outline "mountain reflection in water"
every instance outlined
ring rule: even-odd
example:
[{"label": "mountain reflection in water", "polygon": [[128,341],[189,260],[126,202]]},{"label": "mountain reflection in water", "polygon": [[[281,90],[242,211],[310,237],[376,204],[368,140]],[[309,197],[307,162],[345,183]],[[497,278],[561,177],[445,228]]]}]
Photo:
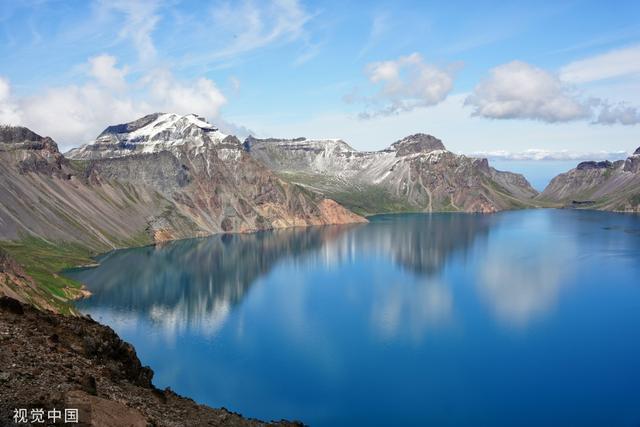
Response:
[{"label": "mountain reflection in water", "polygon": [[[409,310],[423,312],[426,317],[439,316],[438,312],[451,310],[438,305],[451,306],[451,298],[446,287],[431,279],[443,268],[449,255],[456,253],[463,255],[475,238],[485,236],[490,228],[491,217],[479,215],[407,215],[404,221],[395,221],[393,214],[375,218],[375,226],[364,228],[358,225],[314,227],[247,234],[221,235],[208,238],[184,240],[161,245],[112,252],[99,258],[100,267],[70,271],[69,275],[90,285],[94,296],[79,305],[87,309],[105,306],[124,315],[145,316],[169,329],[190,327],[199,328],[204,334],[215,332],[232,307],[240,302],[252,285],[282,260],[295,264],[335,266],[361,254],[390,259],[399,266],[425,278],[425,288],[417,305],[426,305]],[[392,313],[403,307],[391,308],[405,298],[411,305],[414,298],[392,283],[388,302],[379,314],[385,318],[395,317]]]},{"label": "mountain reflection in water", "polygon": [[114,328],[123,338],[134,344],[142,360],[156,371],[155,382],[213,406],[224,406],[252,417],[300,419],[312,425],[579,425],[631,425],[628,420],[640,421],[640,391],[634,385],[640,383],[640,333],[635,325],[640,324],[640,218],[636,216],[584,211],[537,210],[485,215],[451,214],[376,215],[367,225],[317,227],[179,241],[162,246],[115,251],[100,258],[98,268],[69,271],[69,275],[87,284],[94,296],[77,303],[80,309]]}]

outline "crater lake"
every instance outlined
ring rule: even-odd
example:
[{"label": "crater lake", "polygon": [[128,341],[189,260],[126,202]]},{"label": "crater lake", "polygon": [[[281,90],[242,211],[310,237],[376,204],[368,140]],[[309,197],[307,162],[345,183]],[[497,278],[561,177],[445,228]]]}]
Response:
[{"label": "crater lake", "polygon": [[261,419],[296,419],[312,426],[361,425],[516,426],[640,426],[640,216],[611,213],[552,209],[505,212],[491,215],[457,214],[405,214],[373,216],[365,225],[316,227],[183,240],[159,246],[114,251],[98,258],[99,267],[69,271],[65,274],[86,284],[93,296],[76,304],[79,310],[112,327],[122,338],[134,345],[142,362],[155,370],[154,384],[193,398],[198,402]]}]

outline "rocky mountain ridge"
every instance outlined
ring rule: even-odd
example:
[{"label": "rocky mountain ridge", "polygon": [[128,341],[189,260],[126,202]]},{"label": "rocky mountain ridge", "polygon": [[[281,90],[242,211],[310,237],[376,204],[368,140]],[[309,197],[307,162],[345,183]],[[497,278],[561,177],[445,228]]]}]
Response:
[{"label": "rocky mountain ridge", "polygon": [[573,169],[555,177],[538,197],[542,201],[557,203],[564,206],[627,212],[640,212],[640,147],[634,153],[626,159],[613,162],[607,161],[596,162],[592,161],[582,162]]},{"label": "rocky mountain ridge", "polygon": [[188,146],[192,149],[198,148],[198,152],[203,152],[214,146],[218,150],[226,148],[233,152],[237,145],[237,139],[221,132],[203,118],[194,114],[182,115],[170,113],[153,113],[131,122],[107,127],[94,141],[71,150],[64,155],[71,159],[81,160],[122,157],[134,154],[155,153],[165,151],[171,151],[178,147]]},{"label": "rocky mountain ridge", "polygon": [[404,138],[379,151],[357,151],[341,140],[277,139],[258,139],[250,136],[243,144],[251,156],[279,174],[283,178],[293,183],[299,184],[333,199],[359,213],[375,213],[397,211],[445,211],[490,212],[534,205],[532,198],[538,194],[522,175],[498,171],[490,167],[487,160],[471,158],[448,151],[440,140],[430,135],[416,134]]},{"label": "rocky mountain ridge", "polygon": [[[56,268],[68,267],[81,261],[90,262],[88,256],[116,248],[142,245],[176,239],[203,236],[221,232],[246,232],[285,227],[362,222],[367,221],[327,198],[286,182],[248,155],[237,138],[219,133],[215,128],[196,116],[154,114],[126,124],[108,127],[94,142],[71,152],[69,158],[60,153],[54,141],[24,128],[2,127],[0,135],[0,244],[18,263],[23,265],[28,276],[39,282],[49,282],[53,300],[45,302],[23,288],[22,300],[44,308],[81,292],[58,275],[56,270],[41,270],[41,266],[52,266],[51,259],[57,257]],[[61,243],[69,255],[61,256]],[[38,260],[33,254],[41,254],[43,258]]]}]

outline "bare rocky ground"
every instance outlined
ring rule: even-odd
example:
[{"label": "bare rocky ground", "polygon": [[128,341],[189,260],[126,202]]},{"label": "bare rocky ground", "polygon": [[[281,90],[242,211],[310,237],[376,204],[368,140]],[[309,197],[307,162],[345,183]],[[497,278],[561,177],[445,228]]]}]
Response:
[{"label": "bare rocky ground", "polygon": [[45,412],[52,409],[79,408],[80,423],[67,425],[122,426],[258,426],[270,425],[295,426],[301,423],[283,421],[267,423],[242,417],[225,409],[213,409],[178,395],[169,389],[159,390],[152,385],[153,370],[142,365],[131,345],[121,340],[113,330],[88,318],[58,315],[41,311],[8,297],[0,297],[0,426],[14,426],[14,408],[44,408]]}]

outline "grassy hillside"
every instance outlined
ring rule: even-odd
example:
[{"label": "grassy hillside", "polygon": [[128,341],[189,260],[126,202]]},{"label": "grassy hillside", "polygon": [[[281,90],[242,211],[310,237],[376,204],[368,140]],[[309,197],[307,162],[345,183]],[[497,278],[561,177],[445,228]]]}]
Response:
[{"label": "grassy hillside", "polygon": [[52,310],[64,313],[74,313],[73,307],[68,301],[82,297],[85,293],[81,284],[60,274],[62,270],[76,266],[90,264],[94,262],[91,258],[92,252],[78,245],[66,244],[55,244],[31,237],[18,241],[0,241],[0,248],[14,260],[18,265],[11,268],[4,267],[2,274],[3,277],[0,290],[9,293],[13,292],[21,299],[39,308]]}]

